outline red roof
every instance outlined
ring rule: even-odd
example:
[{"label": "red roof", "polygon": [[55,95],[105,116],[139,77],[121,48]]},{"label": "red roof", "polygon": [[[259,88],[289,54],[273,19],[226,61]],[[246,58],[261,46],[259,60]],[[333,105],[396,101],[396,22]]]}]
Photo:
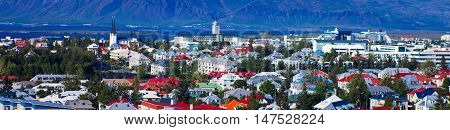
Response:
[{"label": "red roof", "polygon": [[387,107],[374,107],[373,111],[374,110],[393,110],[391,108]]},{"label": "red roof", "polygon": [[[122,99],[119,99],[111,101],[104,106],[110,106],[116,103],[128,103],[132,104],[133,103],[130,103],[129,99],[125,98],[120,98]],[[137,109],[139,108],[137,104],[133,104],[133,106]]]},{"label": "red roof", "polygon": [[141,105],[155,110],[159,110],[164,109],[165,106],[170,106],[170,104],[160,102],[148,101],[143,101],[142,100]]},{"label": "red roof", "polygon": [[251,77],[257,74],[255,73],[257,72],[250,71],[252,72],[243,71],[239,71],[241,72],[235,72],[235,74],[240,76],[243,77]]},{"label": "red roof", "polygon": [[189,57],[183,54],[182,55],[178,55],[180,56],[174,58],[174,60],[180,61],[183,60],[191,60]]},{"label": "red roof", "polygon": [[[372,75],[366,74],[362,74],[362,78],[366,79],[370,79],[372,83],[373,84],[378,85],[380,84],[380,80],[378,78],[374,77],[370,76]],[[352,74],[339,80],[339,82],[350,82],[350,80],[357,74]]]},{"label": "red roof", "polygon": [[224,110],[224,109],[217,106],[212,105],[208,104],[200,104],[202,105],[197,105],[192,108],[195,110]]},{"label": "red roof", "polygon": [[427,77],[416,73],[410,72],[406,73],[398,73],[394,74],[391,78],[395,80],[409,75],[415,75],[417,79],[421,82],[431,82],[431,79],[427,78]]},{"label": "red roof", "polygon": [[221,56],[225,55],[225,54],[219,51],[215,51],[211,54],[216,55],[221,55]]},{"label": "red roof", "polygon": [[128,45],[122,44],[120,46],[121,49],[128,49],[130,47]]},{"label": "red roof", "polygon": [[245,53],[245,54],[249,52],[251,49],[251,47],[250,46],[246,46],[246,47],[239,49],[235,49],[235,53],[238,54]]},{"label": "red roof", "polygon": [[6,79],[10,80],[14,80],[18,78],[15,76],[0,76],[0,79],[5,80]]},{"label": "red roof", "polygon": [[141,89],[144,90],[151,88],[149,89],[151,90],[160,90],[161,87],[173,87],[178,85],[179,81],[175,78],[152,78],[150,79],[149,79],[145,85],[141,86]]},{"label": "red roof", "polygon": [[223,75],[229,73],[227,72],[210,72],[208,76],[210,78],[219,78],[223,76]]},{"label": "red roof", "polygon": [[323,76],[324,77],[329,78],[328,74],[324,72],[319,70],[315,70],[313,73],[315,74],[313,75]]},{"label": "red roof", "polygon": [[179,102],[171,106],[175,108],[175,110],[189,110],[190,108],[191,107],[187,104],[183,102]]}]

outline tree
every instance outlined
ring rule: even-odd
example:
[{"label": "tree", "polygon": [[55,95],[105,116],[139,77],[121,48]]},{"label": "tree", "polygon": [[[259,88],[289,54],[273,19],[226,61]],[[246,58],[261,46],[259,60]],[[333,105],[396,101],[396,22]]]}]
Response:
[{"label": "tree", "polygon": [[289,110],[290,106],[289,108],[288,95],[285,91],[290,86],[290,82],[286,80],[285,80],[282,85],[281,88],[277,91],[276,100],[276,104],[283,110]]},{"label": "tree", "polygon": [[448,109],[448,105],[445,101],[443,97],[439,96],[437,96],[436,103],[434,105],[435,109],[438,110],[447,110]]},{"label": "tree", "polygon": [[361,74],[356,74],[350,81],[350,82],[348,85],[349,90],[348,97],[351,103],[352,102],[356,106],[360,108],[367,108],[370,94],[368,90],[367,86],[364,79],[363,79]]},{"label": "tree", "polygon": [[245,80],[236,80],[233,84],[232,86],[236,89],[236,88],[240,88],[245,89],[247,88],[247,84]]},{"label": "tree", "polygon": [[443,79],[443,83],[442,83],[441,87],[445,89],[446,92],[449,92],[450,80],[450,78],[447,77]]},{"label": "tree", "polygon": [[394,83],[391,85],[389,87],[402,97],[406,97],[407,91],[406,85],[401,78],[394,80]]},{"label": "tree", "polygon": [[259,88],[260,91],[264,93],[269,94],[272,96],[275,96],[276,90],[275,86],[270,82],[272,81],[265,81]]},{"label": "tree", "polygon": [[446,63],[446,59],[445,56],[442,56],[441,58],[440,65],[442,70],[447,70],[448,68]]},{"label": "tree", "polygon": [[297,103],[297,109],[302,110],[311,110],[315,109],[313,107],[315,104],[312,103],[311,99],[312,95],[308,94],[306,91],[302,91],[304,92],[300,93]]},{"label": "tree", "polygon": [[389,97],[387,97],[384,104],[384,107],[391,108],[392,108],[393,104],[391,103],[393,102],[391,98]]},{"label": "tree", "polygon": [[435,71],[435,66],[434,62],[433,62],[429,60],[425,62],[421,64],[420,63],[419,70],[420,71],[426,76],[429,78],[430,77],[432,77]]},{"label": "tree", "polygon": [[257,98],[255,98],[258,93],[256,92],[252,92],[249,97],[249,104],[248,102],[247,109],[250,110],[257,110],[261,107],[260,103],[255,99]]}]

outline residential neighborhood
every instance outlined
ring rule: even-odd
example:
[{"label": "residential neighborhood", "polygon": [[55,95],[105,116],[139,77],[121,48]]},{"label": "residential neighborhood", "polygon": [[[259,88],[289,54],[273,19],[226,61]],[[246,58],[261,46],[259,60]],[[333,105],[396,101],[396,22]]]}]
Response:
[{"label": "residential neighborhood", "polygon": [[211,22],[211,35],[176,36],[169,40],[143,40],[133,33],[131,38],[119,38],[114,16],[108,39],[102,39],[86,37],[73,37],[55,38],[41,37],[35,38],[5,37],[0,40],[0,110],[154,110],[443,110],[450,109],[449,101],[450,95],[450,41],[447,35],[443,35],[442,39],[412,38],[408,36],[397,38],[391,37],[387,31],[371,31],[355,32],[333,28],[316,35],[276,35],[264,36],[224,35],[221,31],[219,21]]}]

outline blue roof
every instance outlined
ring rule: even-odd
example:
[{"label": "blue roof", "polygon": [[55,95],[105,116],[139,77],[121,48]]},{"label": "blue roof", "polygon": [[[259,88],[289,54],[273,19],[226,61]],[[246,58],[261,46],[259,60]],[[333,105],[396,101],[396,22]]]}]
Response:
[{"label": "blue roof", "polygon": [[433,94],[435,91],[435,90],[431,88],[427,88],[427,89],[421,92],[417,92],[416,95],[417,93],[418,98],[420,98],[420,99]]}]

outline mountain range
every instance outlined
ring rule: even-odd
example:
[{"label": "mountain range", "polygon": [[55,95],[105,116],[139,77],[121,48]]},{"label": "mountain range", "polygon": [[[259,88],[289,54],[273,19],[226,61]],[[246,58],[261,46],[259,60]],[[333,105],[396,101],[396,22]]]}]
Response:
[{"label": "mountain range", "polygon": [[223,25],[244,26],[287,27],[345,27],[414,30],[442,30],[446,31],[450,30],[450,0],[0,0],[0,22],[31,23],[79,24],[109,25],[112,16],[116,16],[118,25],[170,26],[198,24],[208,24],[216,19]]}]

